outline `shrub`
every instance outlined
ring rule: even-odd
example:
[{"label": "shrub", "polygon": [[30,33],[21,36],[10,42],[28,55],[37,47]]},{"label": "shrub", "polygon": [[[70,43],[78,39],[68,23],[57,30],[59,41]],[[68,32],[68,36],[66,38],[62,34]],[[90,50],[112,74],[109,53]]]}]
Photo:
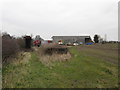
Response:
[{"label": "shrub", "polygon": [[25,42],[23,38],[21,37],[19,38],[16,39],[16,40],[20,50],[24,50],[25,48]]},{"label": "shrub", "polygon": [[54,44],[50,43],[52,44],[41,45],[43,46],[41,46],[43,54],[46,54],[51,55],[55,53],[58,54],[67,54],[68,50],[68,48],[67,47],[62,45]]},{"label": "shrub", "polygon": [[2,57],[3,63],[6,62],[7,58],[17,53],[19,49],[18,45],[15,38],[12,37],[8,34],[4,34],[2,37]]}]

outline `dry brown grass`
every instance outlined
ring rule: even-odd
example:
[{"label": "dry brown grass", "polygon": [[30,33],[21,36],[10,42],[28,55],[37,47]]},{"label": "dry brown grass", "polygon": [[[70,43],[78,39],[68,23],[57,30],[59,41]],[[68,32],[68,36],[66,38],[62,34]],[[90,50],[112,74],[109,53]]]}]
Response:
[{"label": "dry brown grass", "polygon": [[49,67],[51,67],[53,62],[57,62],[55,61],[60,62],[61,62],[70,60],[71,56],[72,55],[68,52],[67,54],[60,54],[54,53],[51,55],[45,54],[44,51],[46,48],[47,47],[43,47],[37,48],[39,47],[34,47],[34,49],[37,53],[39,57],[39,59],[42,63],[43,64]]},{"label": "dry brown grass", "polygon": [[14,59],[16,60],[13,60],[13,63],[16,64],[27,64],[31,58],[31,56],[30,52],[21,52],[19,53],[17,58]]},{"label": "dry brown grass", "polygon": [[27,64],[31,58],[31,56],[30,52],[24,52],[23,51],[19,52],[17,55],[16,53],[16,57],[10,57],[9,56],[8,61],[6,64],[7,66],[7,63],[9,64],[10,63],[16,65],[20,65],[18,64],[24,65],[22,64]]},{"label": "dry brown grass", "polygon": [[39,59],[42,63],[43,64],[47,66],[51,66],[53,62],[57,62],[55,61],[60,62],[61,62],[70,60],[71,56],[70,53],[66,53],[68,54],[60,54],[46,55],[42,55],[42,57],[39,53],[40,57],[40,59]]}]

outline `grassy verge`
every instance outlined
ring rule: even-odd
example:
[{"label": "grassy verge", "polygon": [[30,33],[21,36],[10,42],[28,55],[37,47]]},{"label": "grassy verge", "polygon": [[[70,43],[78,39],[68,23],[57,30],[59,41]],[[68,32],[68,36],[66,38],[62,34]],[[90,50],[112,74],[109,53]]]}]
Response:
[{"label": "grassy verge", "polygon": [[71,60],[66,61],[62,62],[54,62],[52,66],[52,68],[50,68],[41,63],[39,59],[37,54],[35,52],[31,52],[31,58],[28,63],[22,64],[11,64],[6,67],[3,67],[3,87],[12,88],[97,88],[102,88],[109,87],[107,88],[114,87],[118,87],[117,83],[118,81],[118,70],[116,66],[115,65],[104,61],[99,58],[96,57],[86,56],[85,53],[79,52],[76,47],[72,47],[71,49],[70,47],[70,52],[71,52],[73,56],[72,56]]}]

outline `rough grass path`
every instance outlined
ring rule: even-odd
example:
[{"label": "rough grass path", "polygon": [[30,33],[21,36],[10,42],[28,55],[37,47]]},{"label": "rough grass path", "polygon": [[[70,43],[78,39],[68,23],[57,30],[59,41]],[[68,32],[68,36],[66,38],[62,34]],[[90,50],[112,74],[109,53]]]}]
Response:
[{"label": "rough grass path", "polygon": [[[36,53],[37,52],[31,52],[26,54],[25,57],[28,56],[31,58],[26,58],[27,62],[28,63],[22,63],[18,64],[14,63],[9,65],[8,66],[3,68],[3,87],[6,88],[97,88],[103,88],[108,87],[106,88],[114,87],[118,87],[118,70],[116,65],[106,62],[105,61],[95,57],[89,56],[86,57],[85,53],[80,53],[78,49],[75,47],[69,48],[72,55],[72,57],[70,60],[62,62],[53,62],[53,64],[52,68],[50,68],[41,63],[40,58]],[[23,58],[23,62],[25,61]]]},{"label": "rough grass path", "polygon": [[84,45],[76,48],[79,50],[80,54],[81,53],[85,55],[87,56],[85,57],[90,57],[88,56],[99,58],[102,60],[107,61],[114,64],[118,65],[118,44],[104,44],[100,45],[102,44],[99,44],[95,45],[89,45],[91,46],[87,45],[89,46]]}]

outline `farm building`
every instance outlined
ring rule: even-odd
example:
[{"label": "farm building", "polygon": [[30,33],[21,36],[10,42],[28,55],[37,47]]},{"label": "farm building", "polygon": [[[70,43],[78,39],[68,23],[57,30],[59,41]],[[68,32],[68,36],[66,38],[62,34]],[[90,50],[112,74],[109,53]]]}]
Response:
[{"label": "farm building", "polygon": [[54,36],[52,37],[53,41],[53,42],[57,43],[61,40],[64,44],[73,43],[77,42],[77,43],[81,44],[80,43],[86,44],[85,43],[91,42],[92,40],[90,36]]},{"label": "farm building", "polygon": [[45,40],[40,43],[42,44],[47,44],[52,43],[52,40]]}]

